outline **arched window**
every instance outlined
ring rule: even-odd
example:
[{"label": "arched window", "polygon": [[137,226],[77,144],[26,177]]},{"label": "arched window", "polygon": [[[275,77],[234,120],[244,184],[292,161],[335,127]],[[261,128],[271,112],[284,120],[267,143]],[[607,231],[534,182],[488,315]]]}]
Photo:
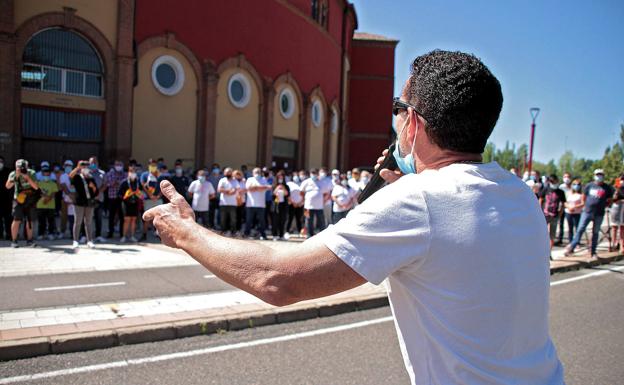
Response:
[{"label": "arched window", "polygon": [[21,82],[23,88],[75,95],[94,97],[103,97],[103,70],[100,58],[93,46],[86,39],[74,32],[59,28],[53,28],[40,31],[32,37],[24,49]]}]

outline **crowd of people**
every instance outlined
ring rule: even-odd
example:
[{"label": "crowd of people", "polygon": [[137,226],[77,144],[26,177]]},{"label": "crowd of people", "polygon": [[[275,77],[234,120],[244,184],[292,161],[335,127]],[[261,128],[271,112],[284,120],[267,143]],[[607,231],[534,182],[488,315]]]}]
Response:
[{"label": "crowd of people", "polygon": [[11,241],[11,247],[19,247],[19,240],[22,233],[27,246],[36,246],[35,240],[71,239],[74,249],[84,244],[91,248],[108,239],[119,239],[121,243],[145,241],[148,237],[150,224],[142,221],[142,213],[168,200],[160,192],[160,181],[169,180],[178,192],[185,197],[194,210],[197,221],[206,227],[220,232],[225,236],[266,239],[269,231],[274,241],[287,240],[292,236],[309,237],[343,218],[357,203],[358,195],[368,183],[370,172],[356,168],[344,174],[335,169],[330,172],[327,168],[293,171],[276,170],[256,167],[249,171],[245,165],[235,169],[214,164],[209,168],[189,170],[179,158],[171,171],[162,158],[149,159],[145,167],[133,159],[127,162],[117,160],[104,171],[95,156],[75,162],[69,159],[59,163],[41,162],[37,170],[24,159],[17,160],[13,171],[0,155],[0,235]]},{"label": "crowd of people", "polygon": [[[170,181],[178,192],[189,201],[199,223],[226,236],[265,239],[269,231],[273,240],[286,240],[293,236],[309,237],[343,218],[357,203],[357,197],[369,181],[370,173],[356,168],[345,173],[335,169],[330,172],[327,168],[293,171],[256,167],[249,171],[245,165],[235,169],[214,164],[209,168],[190,170],[178,158],[171,171],[162,158],[149,159],[145,168],[135,160],[114,162],[107,171],[102,170],[95,156],[75,163],[69,159],[58,165],[43,160],[36,171],[25,159],[18,159],[12,171],[0,155],[0,235],[11,241],[12,247],[19,247],[18,237],[22,232],[28,246],[35,246],[35,240],[71,239],[74,249],[85,243],[92,249],[96,243],[116,238],[122,243],[146,241],[151,227],[142,221],[142,212],[168,201],[160,192],[160,182],[165,179]],[[543,211],[549,231],[552,246],[564,244],[564,233],[567,237],[566,255],[573,253],[589,224],[593,223],[590,255],[597,258],[596,250],[605,213],[608,208],[613,241],[624,251],[624,174],[609,184],[604,179],[604,170],[596,169],[593,180],[586,183],[566,172],[560,182],[557,175],[543,176],[537,171],[525,172],[522,178],[535,194]],[[103,218],[107,218],[107,230],[103,228]]]},{"label": "crowd of people", "polygon": [[[564,173],[561,182],[557,175],[541,176],[539,172],[534,170],[523,174],[523,179],[535,194],[543,211],[549,231],[551,246],[563,244],[565,231],[567,226],[567,244],[564,254],[571,255],[579,244],[590,223],[592,224],[592,232],[590,244],[591,258],[600,258],[597,254],[597,248],[600,238],[601,227],[608,210],[611,242],[614,246],[618,244],[620,252],[624,252],[624,190],[624,173],[609,184],[602,169],[595,169],[593,173],[593,180],[583,184],[582,180],[568,172]],[[516,173],[512,168],[511,172]]]}]

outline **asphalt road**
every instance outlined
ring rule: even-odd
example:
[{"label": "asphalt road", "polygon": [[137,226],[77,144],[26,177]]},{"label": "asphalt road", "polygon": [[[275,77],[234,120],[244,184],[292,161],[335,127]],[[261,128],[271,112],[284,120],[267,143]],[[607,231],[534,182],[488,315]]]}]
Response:
[{"label": "asphalt road", "polygon": [[[397,344],[396,335],[388,307],[295,323],[275,325],[221,334],[154,343],[119,347],[97,351],[50,356],[0,363],[0,383],[41,384],[282,384],[407,384],[408,380]],[[594,384],[615,385],[624,383],[624,334],[621,329],[624,312],[624,263],[619,263],[594,269],[555,275],[551,289],[551,332],[564,366],[567,384]],[[39,379],[19,378],[38,373]],[[614,271],[602,273],[606,268]]]},{"label": "asphalt road", "polygon": [[[3,277],[0,281],[0,311],[83,304],[161,297],[229,290],[234,288],[215,277],[202,266],[180,266],[174,267],[140,269],[77,273],[49,274],[13,277]],[[106,284],[116,283],[116,286],[96,286],[100,284]],[[93,285],[93,287],[73,287],[81,285]]]}]

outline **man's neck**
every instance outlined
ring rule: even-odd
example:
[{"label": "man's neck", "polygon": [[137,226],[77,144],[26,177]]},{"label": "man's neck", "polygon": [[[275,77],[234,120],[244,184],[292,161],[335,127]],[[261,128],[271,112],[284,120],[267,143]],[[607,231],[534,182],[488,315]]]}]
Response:
[{"label": "man's neck", "polygon": [[448,150],[441,150],[430,156],[422,159],[416,162],[416,168],[418,173],[419,173],[425,170],[437,170],[439,169],[455,163],[478,163],[482,162],[482,158],[481,154],[467,153],[459,152]]}]

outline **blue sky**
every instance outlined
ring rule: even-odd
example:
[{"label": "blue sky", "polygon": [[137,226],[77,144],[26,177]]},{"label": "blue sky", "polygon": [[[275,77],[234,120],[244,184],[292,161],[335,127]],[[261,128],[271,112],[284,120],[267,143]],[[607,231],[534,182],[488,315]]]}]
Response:
[{"label": "blue sky", "polygon": [[602,157],[605,148],[619,140],[619,126],[624,123],[624,0],[566,1],[536,0],[518,1],[452,0],[429,1],[401,0],[350,0],[356,6],[360,31],[380,34],[400,40],[395,56],[395,95],[409,75],[409,66],[413,58],[436,48],[469,52],[481,58],[501,82],[505,100],[499,121],[490,139],[500,148],[507,141],[518,144],[529,142],[531,121],[529,107],[541,107],[536,129],[534,158],[541,161],[556,160],[567,148],[577,156],[594,159]]}]

